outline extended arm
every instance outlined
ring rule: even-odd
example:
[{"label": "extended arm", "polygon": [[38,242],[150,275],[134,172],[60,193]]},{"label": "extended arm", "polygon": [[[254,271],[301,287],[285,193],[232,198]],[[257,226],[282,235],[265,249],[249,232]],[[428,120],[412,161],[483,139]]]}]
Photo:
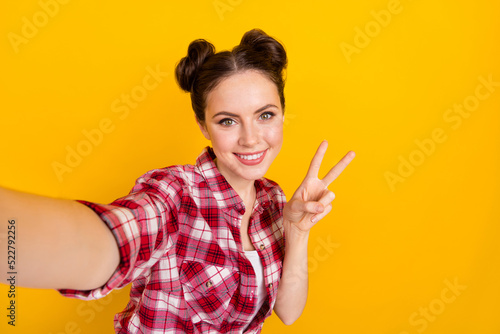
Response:
[{"label": "extended arm", "polygon": [[[4,274],[9,271],[7,267],[7,244],[8,240],[7,231],[8,221],[14,219],[16,228],[15,235],[16,260],[15,264],[19,286],[37,288],[90,290],[102,286],[112,275],[119,263],[119,256],[118,247],[112,233],[102,220],[91,209],[76,201],[51,198],[0,188],[0,273]],[[0,282],[6,283],[6,275],[0,275]]]}]

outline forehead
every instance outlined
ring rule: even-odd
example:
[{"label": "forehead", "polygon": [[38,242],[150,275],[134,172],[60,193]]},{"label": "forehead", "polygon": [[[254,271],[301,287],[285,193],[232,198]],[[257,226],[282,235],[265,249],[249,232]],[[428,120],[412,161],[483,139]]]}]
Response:
[{"label": "forehead", "polygon": [[251,70],[234,74],[224,79],[208,94],[207,99],[206,115],[214,114],[220,111],[243,112],[253,112],[259,108],[267,104],[273,104],[281,108],[277,87],[269,78],[259,72]]}]

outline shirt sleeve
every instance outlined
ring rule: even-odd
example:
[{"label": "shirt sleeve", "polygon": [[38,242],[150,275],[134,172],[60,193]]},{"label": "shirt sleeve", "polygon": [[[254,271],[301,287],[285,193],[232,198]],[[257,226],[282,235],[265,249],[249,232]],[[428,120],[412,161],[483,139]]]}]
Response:
[{"label": "shirt sleeve", "polygon": [[177,209],[175,203],[179,203],[178,198],[181,191],[181,187],[172,176],[153,171],[150,171],[137,180],[136,184],[128,195],[118,199],[109,204],[99,204],[81,200],[76,200],[95,211],[113,233],[119,248],[120,263],[110,278],[103,286],[93,290],[57,289],[63,296],[87,300],[102,298],[108,294],[114,289],[120,289],[139,277],[148,273],[152,266],[167,252],[174,246],[178,229],[177,220]]}]

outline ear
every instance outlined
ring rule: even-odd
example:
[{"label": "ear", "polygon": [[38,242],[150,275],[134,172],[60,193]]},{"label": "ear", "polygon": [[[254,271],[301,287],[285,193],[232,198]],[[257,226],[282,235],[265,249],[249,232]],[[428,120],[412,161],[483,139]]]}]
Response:
[{"label": "ear", "polygon": [[196,121],[202,133],[207,140],[211,140],[210,135],[206,127],[206,125],[204,121],[199,121],[196,117]]}]

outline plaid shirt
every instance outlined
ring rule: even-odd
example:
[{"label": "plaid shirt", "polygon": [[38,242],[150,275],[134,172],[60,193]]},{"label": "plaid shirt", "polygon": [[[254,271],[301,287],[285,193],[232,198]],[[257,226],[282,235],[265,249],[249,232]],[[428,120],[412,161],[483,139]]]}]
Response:
[{"label": "plaid shirt", "polygon": [[115,316],[115,333],[243,333],[260,333],[264,319],[270,316],[275,303],[284,255],[284,243],[282,221],[282,212],[286,199],[280,187],[274,182],[264,178],[255,181],[257,196],[249,224],[249,236],[262,261],[267,299],[253,320],[251,316],[256,306],[256,278],[252,265],[244,254],[240,236],[240,224],[245,208],[241,199],[218,170],[213,160],[215,156],[211,148],[207,146],[198,158],[196,165],[179,165],[149,171],[138,179],[130,194],[107,205],[80,201],[95,211],[112,231],[118,244],[121,260],[117,269],[105,285],[92,291],[82,291],[66,289],[57,290],[64,296],[88,300],[100,298],[110,293],[112,289],[121,288],[131,282],[130,300],[125,309]]}]

